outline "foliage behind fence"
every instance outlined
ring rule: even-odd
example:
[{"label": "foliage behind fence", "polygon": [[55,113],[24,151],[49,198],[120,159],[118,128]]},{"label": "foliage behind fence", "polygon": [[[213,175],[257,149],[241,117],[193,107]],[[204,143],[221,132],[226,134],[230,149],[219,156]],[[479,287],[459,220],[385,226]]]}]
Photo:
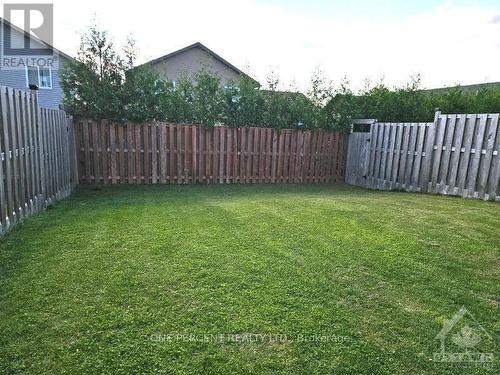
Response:
[{"label": "foliage behind fence", "polygon": [[77,122],[77,140],[80,182],[89,184],[212,183],[313,183],[338,181],[343,180],[345,152],[345,135],[341,133],[321,131],[280,130],[265,128],[239,128],[217,127],[209,128],[201,126],[159,123],[149,124],[120,124],[82,120]]},{"label": "foliage behind fence", "polygon": [[67,118],[64,111],[39,108],[36,95],[26,92],[0,86],[0,105],[1,109],[0,134],[0,234],[4,233],[23,218],[44,209],[47,205],[54,201],[68,196],[77,182],[73,127],[72,120]]}]

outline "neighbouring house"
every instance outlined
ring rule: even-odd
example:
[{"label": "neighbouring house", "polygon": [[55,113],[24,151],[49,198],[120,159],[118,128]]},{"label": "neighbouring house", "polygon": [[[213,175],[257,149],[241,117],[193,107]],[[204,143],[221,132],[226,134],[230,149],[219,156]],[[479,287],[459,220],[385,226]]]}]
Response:
[{"label": "neighbouring house", "polygon": [[[222,86],[226,86],[232,83],[237,83],[243,75],[248,77],[248,75],[232,64],[199,42],[193,44],[148,62],[142,65],[148,65],[154,70],[158,72],[163,78],[172,82],[175,84],[183,73],[191,77],[199,71],[203,69],[220,77]],[[252,78],[250,77],[255,82],[257,88],[260,84]]]},{"label": "neighbouring house", "polygon": [[[26,91],[35,85],[38,87],[38,93],[39,103],[41,107],[50,108],[61,108],[63,101],[63,92],[60,82],[60,73],[62,68],[73,58],[40,39],[8,22],[0,17],[0,52],[1,56],[0,73],[0,85],[22,90]],[[14,58],[5,53],[7,49],[11,45],[28,45],[36,51],[45,50],[46,56],[53,57],[53,64],[48,64],[34,63],[34,61],[42,61],[45,59],[33,59],[29,53],[20,53],[21,58]]]}]

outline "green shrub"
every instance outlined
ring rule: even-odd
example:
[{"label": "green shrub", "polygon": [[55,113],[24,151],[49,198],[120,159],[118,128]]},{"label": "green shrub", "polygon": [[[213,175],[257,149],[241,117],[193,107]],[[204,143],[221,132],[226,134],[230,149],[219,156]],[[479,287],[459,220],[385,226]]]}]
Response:
[{"label": "green shrub", "polygon": [[420,90],[420,77],[413,77],[407,85],[391,89],[382,83],[372,86],[368,85],[355,96],[347,80],[343,80],[337,89],[323,78],[321,71],[317,70],[312,75],[307,96],[294,90],[278,91],[279,79],[276,74],[270,74],[267,79],[267,90],[259,89],[252,79],[244,74],[239,82],[233,82],[222,88],[220,77],[203,70],[190,77],[184,74],[174,85],[147,66],[133,68],[135,57],[135,46],[133,40],[129,39],[121,56],[106,33],[93,26],[82,38],[77,60],[69,64],[62,75],[62,85],[65,95],[64,103],[67,110],[74,115],[96,119],[107,119],[122,122],[166,121],[180,123],[194,123],[210,126],[221,124],[234,127],[257,126],[276,128],[323,129],[346,131],[350,129],[353,118],[374,118],[384,122],[409,122],[432,121],[436,107],[447,113],[469,113],[500,112],[500,88],[486,88],[469,92],[459,87],[430,91]]}]

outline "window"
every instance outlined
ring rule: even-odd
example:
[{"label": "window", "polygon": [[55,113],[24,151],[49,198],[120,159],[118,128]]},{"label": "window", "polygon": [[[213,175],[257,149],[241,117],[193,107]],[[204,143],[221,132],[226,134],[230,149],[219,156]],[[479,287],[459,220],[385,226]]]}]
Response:
[{"label": "window", "polygon": [[26,66],[26,74],[27,86],[33,85],[37,85],[40,89],[52,89],[52,79],[51,72],[50,68],[43,68]]},{"label": "window", "polygon": [[224,88],[225,93],[228,94],[229,92],[229,94],[233,93],[231,99],[233,103],[237,103],[240,101],[241,97],[242,96],[237,94],[241,91],[240,90],[239,87],[229,86],[231,85],[225,85]]},{"label": "window", "polygon": [[39,80],[40,84],[39,87],[42,88],[52,88],[51,72],[50,68],[39,68]]},{"label": "window", "polygon": [[27,85],[28,87],[31,85],[35,85],[39,86],[38,72],[38,68],[36,67],[27,67],[27,75],[26,73],[27,79]]}]

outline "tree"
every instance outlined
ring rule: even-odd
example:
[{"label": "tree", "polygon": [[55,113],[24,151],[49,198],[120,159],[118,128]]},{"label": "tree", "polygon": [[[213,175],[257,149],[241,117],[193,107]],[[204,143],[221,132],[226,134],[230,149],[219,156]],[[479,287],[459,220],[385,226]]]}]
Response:
[{"label": "tree", "polygon": [[207,71],[203,69],[195,74],[194,78],[193,95],[193,109],[195,122],[209,126],[213,126],[218,123],[222,123],[224,108],[224,93],[221,87],[221,80],[219,76],[215,74],[211,74]]},{"label": "tree", "polygon": [[164,117],[170,121],[180,123],[191,123],[195,120],[194,113],[194,85],[190,77],[183,73],[180,78],[176,81],[175,85],[171,82],[167,94],[161,97],[162,107]]},{"label": "tree", "polygon": [[334,93],[332,97],[326,105],[321,110],[321,127],[323,128],[344,131],[351,129],[352,119],[357,116],[356,105],[356,99],[349,86],[349,82],[345,76],[338,88]]},{"label": "tree", "polygon": [[225,100],[224,123],[230,126],[238,127],[245,126],[255,126],[264,122],[265,100],[261,90],[259,90],[254,81],[246,75],[242,75],[238,83],[230,82],[227,87],[224,93]]},{"label": "tree", "polygon": [[129,120],[139,122],[152,121],[157,120],[157,121],[165,119],[167,114],[163,106],[162,98],[169,95],[170,88],[165,81],[160,78],[159,74],[147,66],[140,66],[126,72],[126,79],[121,89],[120,99],[122,103],[123,115],[123,120]]},{"label": "tree", "polygon": [[65,95],[64,104],[68,111],[76,115],[98,119],[103,118],[118,119],[123,116],[120,96],[122,86],[125,76],[126,67],[123,60],[116,51],[113,43],[106,31],[99,30],[97,26],[93,25],[89,29],[87,33],[82,36],[77,59],[70,62],[63,71],[61,84]]}]

